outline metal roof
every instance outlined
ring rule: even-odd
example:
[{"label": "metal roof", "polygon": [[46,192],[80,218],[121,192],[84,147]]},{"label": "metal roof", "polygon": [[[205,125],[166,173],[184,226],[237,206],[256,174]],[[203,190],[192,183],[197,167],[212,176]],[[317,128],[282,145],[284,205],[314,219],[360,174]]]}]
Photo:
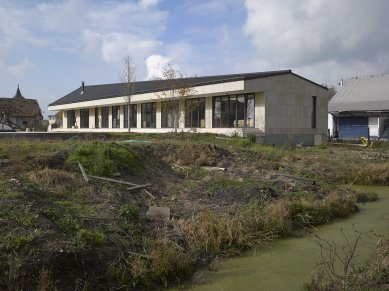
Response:
[{"label": "metal roof", "polygon": [[[113,84],[91,85],[84,85],[84,92],[81,94],[82,87],[80,87],[49,105],[50,106],[82,102],[86,101],[102,99],[126,95],[124,93],[125,83],[115,83]],[[239,74],[221,75],[186,78],[180,79],[183,83],[187,82],[192,86],[201,86],[220,83],[261,78],[293,73],[289,70],[283,70],[279,71],[274,71],[250,73]],[[134,82],[134,91],[133,95],[152,92],[156,92],[164,90],[167,88],[167,80],[151,80],[149,81],[142,81]],[[306,80],[308,81],[314,83],[312,81]]]},{"label": "metal roof", "polygon": [[378,75],[378,76],[350,79],[346,81],[341,89],[331,100],[329,104],[329,112],[331,113],[357,111],[385,111],[389,110],[389,74],[385,75]]}]

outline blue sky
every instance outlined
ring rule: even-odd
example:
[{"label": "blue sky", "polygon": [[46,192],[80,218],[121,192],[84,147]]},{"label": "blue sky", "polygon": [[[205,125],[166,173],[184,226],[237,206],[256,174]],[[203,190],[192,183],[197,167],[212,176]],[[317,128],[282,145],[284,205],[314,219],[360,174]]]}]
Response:
[{"label": "blue sky", "polygon": [[155,76],[160,77],[164,66],[171,62],[187,75],[206,75],[289,69],[320,84],[336,85],[343,79],[354,77],[389,73],[389,21],[386,14],[389,9],[389,0],[218,0],[140,0],[136,1],[114,0],[107,1],[89,0],[0,0],[0,97],[13,97],[18,83],[24,97],[37,99],[46,115],[47,105],[78,87],[83,80],[88,84],[119,82],[120,60],[127,55],[131,55],[135,63],[137,80],[146,80]]}]

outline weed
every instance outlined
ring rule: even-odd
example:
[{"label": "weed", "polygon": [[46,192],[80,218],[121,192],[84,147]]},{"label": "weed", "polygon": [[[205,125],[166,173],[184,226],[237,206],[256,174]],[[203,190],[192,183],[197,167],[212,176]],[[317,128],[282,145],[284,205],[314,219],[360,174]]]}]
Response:
[{"label": "weed", "polygon": [[71,233],[80,229],[81,227],[79,223],[78,224],[78,220],[70,216],[66,215],[58,219],[56,223],[60,228],[62,230],[67,233]]},{"label": "weed", "polygon": [[106,176],[111,176],[116,172],[122,169],[127,170],[133,173],[139,173],[142,169],[141,159],[138,154],[130,150],[130,148],[116,143],[105,143],[93,142],[91,143],[84,143],[78,146],[69,156],[67,161],[72,164],[80,163],[88,170],[90,174]]},{"label": "weed", "polygon": [[25,226],[30,227],[34,226],[36,221],[36,215],[35,215],[30,211],[29,207],[23,208],[25,209],[6,209],[3,207],[4,208],[0,210],[0,218],[12,220],[20,224]]},{"label": "weed", "polygon": [[75,239],[75,243],[79,248],[84,249],[91,248],[89,247],[96,246],[103,246],[105,243],[105,239],[104,234],[97,230],[84,229],[80,229],[76,231]]},{"label": "weed", "polygon": [[350,181],[356,184],[363,185],[381,185],[385,186],[389,185],[389,162],[385,162],[383,163],[370,163],[365,165],[355,166],[349,171],[349,181]]},{"label": "weed", "polygon": [[132,203],[130,202],[128,202],[120,207],[119,211],[119,215],[122,217],[131,221],[137,221],[139,216],[139,208]]},{"label": "weed", "polygon": [[33,240],[35,238],[34,235],[28,234],[30,235],[6,235],[1,238],[0,239],[0,249],[2,249],[8,252],[14,251],[27,250],[29,249],[30,244]]}]

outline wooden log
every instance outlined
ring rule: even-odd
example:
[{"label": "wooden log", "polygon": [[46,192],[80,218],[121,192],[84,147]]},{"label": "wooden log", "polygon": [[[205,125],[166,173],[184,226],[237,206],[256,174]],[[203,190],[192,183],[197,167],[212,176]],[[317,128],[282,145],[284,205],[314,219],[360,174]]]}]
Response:
[{"label": "wooden log", "polygon": [[89,181],[88,175],[87,175],[85,170],[83,166],[82,167],[81,163],[78,163],[79,167],[84,178],[86,182],[90,182]]}]

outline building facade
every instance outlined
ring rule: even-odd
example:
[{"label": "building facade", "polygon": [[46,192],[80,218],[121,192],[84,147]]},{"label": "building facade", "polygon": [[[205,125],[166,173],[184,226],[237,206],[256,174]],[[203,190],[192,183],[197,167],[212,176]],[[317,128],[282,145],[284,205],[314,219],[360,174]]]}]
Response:
[{"label": "building facade", "polygon": [[[170,106],[175,98],[167,93],[166,80],[158,80],[135,82],[130,104],[127,103],[128,99],[122,94],[124,84],[84,85],[49,105],[49,110],[62,112],[63,124],[62,128],[53,129],[54,131],[101,132],[127,132],[130,125],[131,132],[148,132],[159,133],[172,131],[176,127],[181,131],[204,132],[229,135],[246,136],[251,133],[257,136],[257,140],[271,144],[296,143],[317,144],[326,139],[327,130],[328,90],[324,87],[293,73],[289,70],[281,71],[201,77],[186,79],[191,88],[191,95],[184,98],[176,98],[180,111],[180,118],[175,118]],[[128,121],[128,109],[131,113]]]},{"label": "building facade", "polygon": [[363,77],[347,80],[336,95],[332,98],[329,104],[329,129],[333,137],[345,139],[358,139],[361,137],[377,139],[389,139],[389,75],[377,75],[379,76]]}]

